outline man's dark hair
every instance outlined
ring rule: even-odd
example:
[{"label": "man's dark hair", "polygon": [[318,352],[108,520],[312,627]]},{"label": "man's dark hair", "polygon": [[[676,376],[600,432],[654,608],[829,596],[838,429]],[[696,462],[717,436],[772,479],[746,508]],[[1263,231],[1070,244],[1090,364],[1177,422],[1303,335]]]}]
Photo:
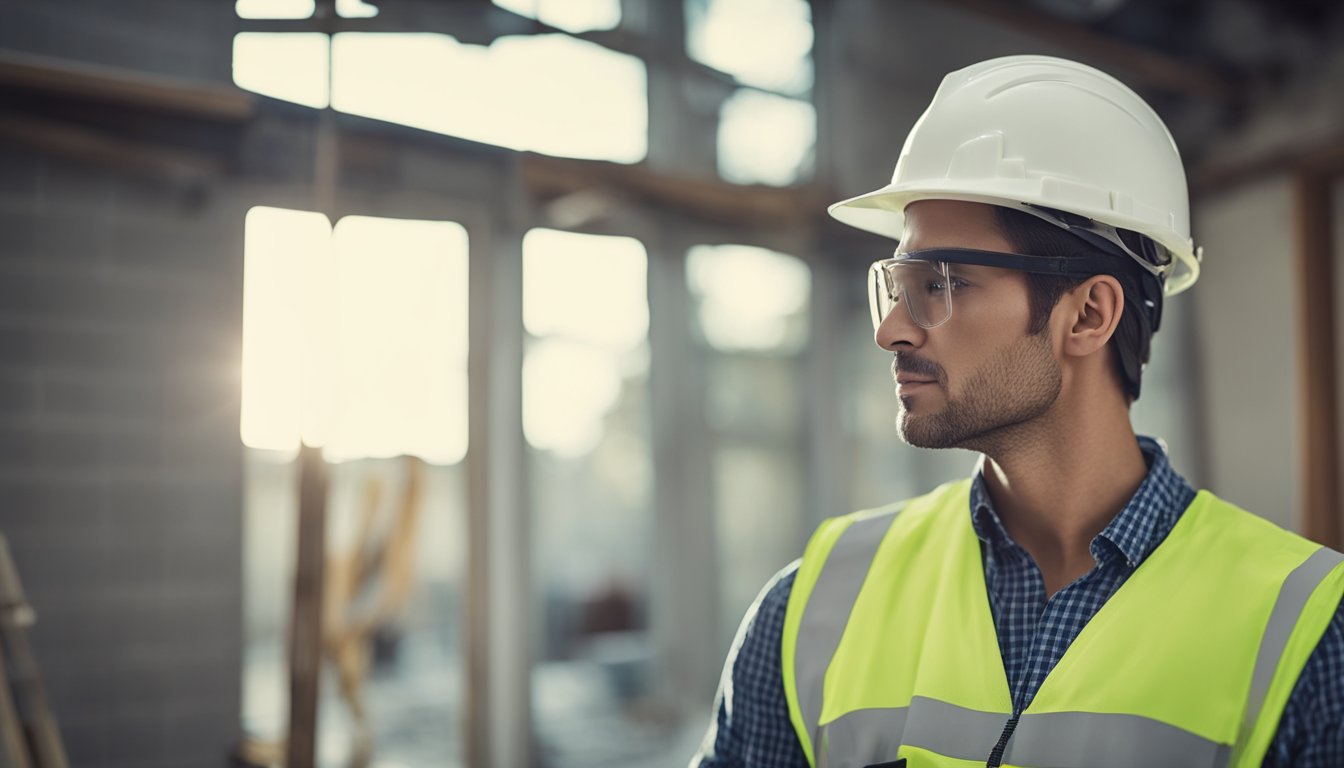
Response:
[{"label": "man's dark hair", "polygon": [[[1055,257],[1094,255],[1106,256],[1116,267],[1097,274],[1108,274],[1120,281],[1126,295],[1119,325],[1108,343],[1113,365],[1129,404],[1140,397],[1142,366],[1148,362],[1153,329],[1143,316],[1139,306],[1139,281],[1150,278],[1140,266],[1127,257],[1110,255],[1077,236],[1027,213],[1002,206],[995,206],[996,219],[1000,230],[1018,253]],[[1029,303],[1029,333],[1040,334],[1046,330],[1050,314],[1062,296],[1086,280],[1075,276],[1026,273]]]}]

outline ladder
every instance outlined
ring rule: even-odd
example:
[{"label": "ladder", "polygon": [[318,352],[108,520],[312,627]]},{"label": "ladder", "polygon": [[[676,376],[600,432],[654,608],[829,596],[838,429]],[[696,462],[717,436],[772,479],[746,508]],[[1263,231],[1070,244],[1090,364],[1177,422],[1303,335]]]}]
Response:
[{"label": "ladder", "polygon": [[0,534],[0,681],[5,682],[0,688],[0,768],[70,768],[56,723],[48,704],[40,673],[28,642],[28,631],[35,621],[35,612],[27,602],[5,538]]}]

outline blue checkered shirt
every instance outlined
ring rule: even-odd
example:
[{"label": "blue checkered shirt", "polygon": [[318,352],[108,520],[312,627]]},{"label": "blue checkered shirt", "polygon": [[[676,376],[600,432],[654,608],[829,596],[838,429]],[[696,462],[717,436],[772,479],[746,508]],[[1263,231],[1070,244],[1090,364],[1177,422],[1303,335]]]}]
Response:
[{"label": "blue checkered shirt", "polygon": [[[1160,443],[1142,436],[1139,441],[1150,470],[1133,498],[1089,546],[1097,565],[1087,574],[1047,599],[1041,575],[1031,556],[1010,538],[993,508],[981,470],[974,476],[970,500],[974,528],[982,543],[982,557],[992,613],[1016,711],[1025,709],[1052,668],[1091,617],[1166,537],[1196,493],[1171,466]],[[780,662],[784,617],[797,563],[776,574],[746,614],[727,661],[716,700],[717,715],[691,765],[703,768],[806,768],[808,764],[789,719]],[[1263,765],[1303,768],[1338,768],[1344,765],[1344,608],[1342,604],[1297,681]]]}]

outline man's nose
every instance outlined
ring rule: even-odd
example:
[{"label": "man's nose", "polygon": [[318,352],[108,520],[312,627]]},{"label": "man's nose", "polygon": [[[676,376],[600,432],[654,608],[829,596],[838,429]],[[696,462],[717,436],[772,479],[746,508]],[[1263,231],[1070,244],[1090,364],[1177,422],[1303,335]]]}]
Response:
[{"label": "man's nose", "polygon": [[922,346],[928,331],[913,321],[904,302],[897,302],[875,330],[875,344],[886,351],[894,351],[902,346],[916,348]]}]

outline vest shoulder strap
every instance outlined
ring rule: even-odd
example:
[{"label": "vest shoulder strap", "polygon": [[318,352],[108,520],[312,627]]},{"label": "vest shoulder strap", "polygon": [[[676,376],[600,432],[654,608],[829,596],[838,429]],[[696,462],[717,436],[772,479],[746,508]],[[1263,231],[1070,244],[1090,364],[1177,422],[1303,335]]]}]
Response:
[{"label": "vest shoulder strap", "polygon": [[968,494],[969,479],[943,485],[925,495],[881,507],[859,511],[824,521],[810,539],[799,566],[786,609],[781,655],[785,691],[791,720],[810,763],[815,765],[814,742],[819,728],[826,661],[833,657],[862,584],[879,547],[899,517],[904,522],[913,517],[925,517],[947,504],[941,503],[950,494]]}]

